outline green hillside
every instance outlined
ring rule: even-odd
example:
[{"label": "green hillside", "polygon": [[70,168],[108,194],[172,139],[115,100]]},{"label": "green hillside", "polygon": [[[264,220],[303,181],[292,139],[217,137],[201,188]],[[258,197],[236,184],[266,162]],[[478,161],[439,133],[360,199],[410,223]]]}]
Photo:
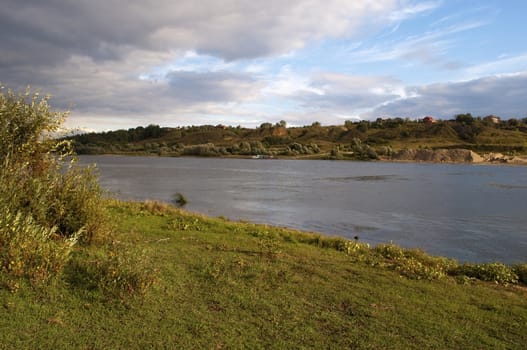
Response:
[{"label": "green hillside", "polygon": [[461,148],[473,150],[479,153],[490,152],[501,152],[507,154],[527,154],[527,119],[494,122],[487,118],[474,118],[469,114],[456,116],[454,120],[427,122],[406,120],[398,118],[373,121],[348,122],[339,126],[322,126],[315,121],[311,126],[297,127],[286,127],[285,123],[273,125],[267,122],[255,129],[211,125],[170,128],[153,125],[122,130],[73,136],[76,151],[80,154],[151,154],[171,156],[240,156],[263,155],[282,157],[339,158],[374,159],[391,154],[404,148],[417,149]]}]

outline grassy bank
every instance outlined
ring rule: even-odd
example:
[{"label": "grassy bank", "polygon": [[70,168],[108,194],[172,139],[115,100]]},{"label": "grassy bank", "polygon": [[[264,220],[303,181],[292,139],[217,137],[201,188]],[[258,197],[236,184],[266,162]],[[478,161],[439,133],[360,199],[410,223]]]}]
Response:
[{"label": "grassy bank", "polygon": [[[362,245],[300,232],[278,228],[201,217],[153,203],[146,204],[111,202],[109,208],[116,224],[117,241],[133,246],[144,253],[145,259],[130,268],[149,270],[155,278],[155,283],[145,294],[127,297],[110,295],[99,289],[80,287],[82,278],[75,266],[68,266],[56,286],[37,289],[21,288],[18,293],[0,289],[0,348],[10,349],[67,348],[91,349],[130,348],[204,348],[209,349],[256,348],[459,349],[522,349],[527,343],[527,292],[522,285],[481,281],[461,273],[463,268],[446,259],[434,259],[419,252],[406,253],[396,247],[388,246],[374,251]],[[458,276],[447,271],[457,268]],[[97,246],[88,247],[96,254]],[[412,266],[417,260],[422,266]]]},{"label": "grassy bank", "polygon": [[274,125],[266,123],[256,128],[205,125],[172,128],[153,125],[122,130],[77,135],[70,137],[78,154],[104,154],[221,157],[263,155],[277,157],[296,158],[313,157],[321,159],[350,159],[367,160],[383,158],[391,158],[403,149],[467,149],[482,154],[493,152],[500,152],[509,156],[527,154],[527,118],[520,120],[512,119],[505,121],[493,122],[486,118],[475,118],[468,114],[456,116],[454,120],[445,120],[432,123],[397,118],[355,122],[347,121],[344,125],[322,126],[316,121],[311,126],[293,127],[286,127],[285,122]]}]

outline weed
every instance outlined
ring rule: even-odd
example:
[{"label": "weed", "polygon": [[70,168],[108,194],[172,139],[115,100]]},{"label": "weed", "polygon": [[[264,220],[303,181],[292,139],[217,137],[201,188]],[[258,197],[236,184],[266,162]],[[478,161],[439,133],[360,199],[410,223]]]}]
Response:
[{"label": "weed", "polygon": [[153,267],[144,251],[140,251],[122,243],[114,242],[103,249],[93,250],[85,250],[76,253],[74,257],[70,262],[67,271],[68,280],[73,287],[85,290],[99,290],[104,296],[124,300],[127,296],[138,295],[144,295],[147,290],[152,286],[156,279],[157,271]]}]

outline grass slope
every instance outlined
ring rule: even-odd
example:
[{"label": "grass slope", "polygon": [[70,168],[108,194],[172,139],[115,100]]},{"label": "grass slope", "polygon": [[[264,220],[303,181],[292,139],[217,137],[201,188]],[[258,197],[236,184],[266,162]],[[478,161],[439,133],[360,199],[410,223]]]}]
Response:
[{"label": "grass slope", "polygon": [[157,283],[145,296],[121,300],[109,299],[95,291],[88,292],[68,286],[66,277],[58,286],[38,291],[26,289],[14,294],[0,289],[0,349],[138,349],[151,348],[168,349],[305,348],[322,349],[524,349],[527,342],[527,292],[522,288],[473,281],[463,285],[449,278],[431,281],[406,279],[393,271],[353,261],[343,252],[301,242],[317,243],[317,236],[284,229],[201,217],[178,211],[132,203],[114,203],[110,209],[118,228],[120,240],[132,243],[145,251],[158,271]]},{"label": "grass slope", "polygon": [[329,157],[331,151],[349,152],[358,150],[353,146],[359,139],[363,146],[367,146],[381,155],[386,155],[388,146],[393,152],[406,148],[464,148],[479,152],[501,152],[523,154],[527,153],[527,119],[513,123],[503,121],[499,124],[491,124],[476,118],[469,124],[454,120],[442,121],[432,124],[396,119],[374,122],[365,121],[337,126],[271,127],[253,129],[238,127],[216,127],[208,125],[177,128],[164,128],[154,125],[132,129],[79,135],[72,137],[78,154],[152,154],[172,156],[190,155],[207,156],[223,156],[265,154],[271,154],[277,156],[300,157],[307,155],[314,157]]}]

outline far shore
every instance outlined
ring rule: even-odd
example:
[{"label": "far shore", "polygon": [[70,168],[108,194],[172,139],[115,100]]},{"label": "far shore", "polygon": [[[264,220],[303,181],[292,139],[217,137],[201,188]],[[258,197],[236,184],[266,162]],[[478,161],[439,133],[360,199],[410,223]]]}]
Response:
[{"label": "far shore", "polygon": [[[80,156],[135,156],[139,157],[143,156],[154,157],[168,157],[181,158],[185,157],[194,158],[214,158],[237,159],[264,160],[326,160],[349,161],[384,162],[401,163],[412,163],[435,164],[456,164],[479,165],[519,166],[527,166],[527,155],[515,156],[508,156],[497,153],[492,153],[484,154],[477,160],[456,159],[438,160],[414,159],[404,159],[389,157],[381,157],[377,159],[366,160],[347,157],[337,158],[339,157],[331,157],[330,153],[323,153],[311,155],[293,156],[285,156],[281,155],[260,157],[257,155],[228,155],[208,156],[160,154],[143,152],[115,152],[111,153],[91,154],[80,154]],[[464,150],[465,151],[475,153],[474,151]]]}]

